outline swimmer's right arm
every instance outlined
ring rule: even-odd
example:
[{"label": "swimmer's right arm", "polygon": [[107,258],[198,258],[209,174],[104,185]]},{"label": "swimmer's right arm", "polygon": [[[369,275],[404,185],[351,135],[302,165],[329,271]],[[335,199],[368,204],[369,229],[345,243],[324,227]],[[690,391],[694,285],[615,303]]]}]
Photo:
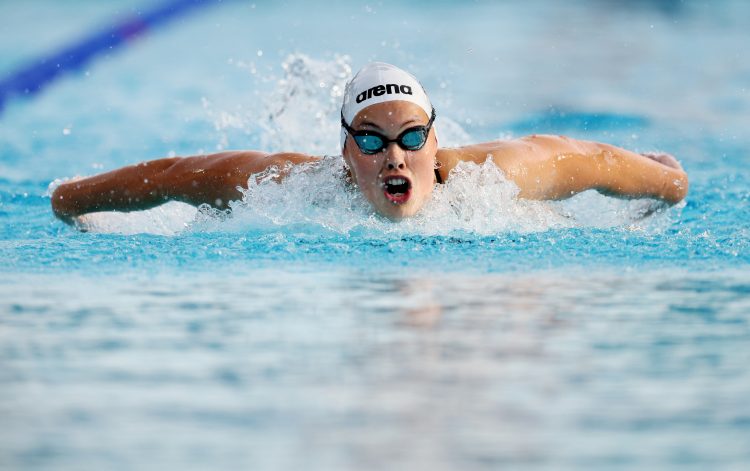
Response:
[{"label": "swimmer's right arm", "polygon": [[207,204],[224,210],[230,201],[242,198],[241,188],[247,188],[248,178],[253,174],[259,173],[273,165],[283,166],[288,162],[295,164],[316,160],[303,154],[287,153],[270,154],[250,151],[234,151],[210,155],[180,158],[166,158],[139,163],[94,176],[70,181],[62,184],[56,188],[51,197],[51,203],[55,216],[71,225],[75,217],[98,211],[132,211],[149,209],[169,201],[179,201],[195,205]]}]

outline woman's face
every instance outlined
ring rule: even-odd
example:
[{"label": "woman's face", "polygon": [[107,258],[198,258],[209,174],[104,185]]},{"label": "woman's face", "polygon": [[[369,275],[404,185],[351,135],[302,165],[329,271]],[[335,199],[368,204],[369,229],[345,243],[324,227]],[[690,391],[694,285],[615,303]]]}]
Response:
[{"label": "woman's face", "polygon": [[[396,220],[416,214],[431,195],[435,180],[434,168],[437,145],[434,130],[431,129],[425,145],[417,151],[406,151],[393,141],[380,152],[370,155],[362,153],[351,135],[347,135],[343,156],[349,167],[356,183],[377,212],[386,217]],[[413,103],[402,101],[390,101],[369,106],[358,113],[350,125],[355,131],[368,130],[377,132],[390,139],[396,139],[404,130],[417,126],[425,126],[430,119],[421,108]]]}]

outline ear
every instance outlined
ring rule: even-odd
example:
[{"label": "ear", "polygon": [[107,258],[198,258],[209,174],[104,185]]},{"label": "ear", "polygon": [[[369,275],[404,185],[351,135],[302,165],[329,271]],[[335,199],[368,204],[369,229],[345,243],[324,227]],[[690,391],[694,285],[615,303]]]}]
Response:
[{"label": "ear", "polygon": [[342,157],[347,167],[351,167],[351,161],[349,156],[348,156],[346,139],[342,139]]},{"label": "ear", "polygon": [[348,138],[348,133],[344,128],[343,125],[340,129],[340,147],[342,151],[342,156],[344,152],[346,147],[346,142]]},{"label": "ear", "polygon": [[351,164],[351,160],[348,151],[347,152],[348,146],[345,140],[342,149],[342,156],[345,166],[347,173],[349,173],[351,179],[356,182],[356,178]]}]

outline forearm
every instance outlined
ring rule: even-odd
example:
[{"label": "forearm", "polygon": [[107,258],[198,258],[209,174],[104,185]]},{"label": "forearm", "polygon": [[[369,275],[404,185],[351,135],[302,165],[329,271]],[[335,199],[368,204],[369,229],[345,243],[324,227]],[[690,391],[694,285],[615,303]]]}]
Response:
[{"label": "forearm", "polygon": [[646,156],[612,146],[600,144],[601,152],[593,157],[599,162],[600,170],[594,178],[596,189],[605,194],[627,198],[633,198],[646,197],[659,199],[671,204],[675,204],[685,198],[689,187],[687,174],[680,168],[666,165]]},{"label": "forearm", "polygon": [[63,183],[55,190],[51,197],[52,208],[57,217],[68,222],[74,217],[95,211],[132,211],[152,208],[172,198],[162,178],[164,172],[176,162],[179,158],[170,158],[145,162],[125,167],[98,175]]},{"label": "forearm", "polygon": [[522,197],[537,199],[565,199],[584,191],[593,189],[610,196],[625,198],[655,198],[673,204],[683,200],[688,190],[688,177],[674,158],[665,162],[607,144],[550,136],[542,136],[525,140],[533,145],[532,151],[536,158],[529,158],[526,164],[511,170],[509,174],[520,185]]},{"label": "forearm", "polygon": [[[472,150],[481,157],[482,152],[498,157],[495,162],[520,189],[519,196],[523,198],[546,200],[561,200],[587,190],[595,190],[608,195],[625,198],[656,198],[674,204],[682,200],[688,191],[688,177],[674,157],[664,154],[646,156],[606,144],[549,135],[534,135],[511,141],[492,143],[482,146],[472,146]],[[460,160],[468,160],[465,155]]]},{"label": "forearm", "polygon": [[[242,198],[241,188],[246,188],[249,176],[263,171],[271,165],[295,164],[313,161],[318,159],[303,154],[281,153],[272,155],[254,151],[229,151],[217,154],[178,158],[167,158],[140,163],[91,177],[70,181],[59,186],[52,195],[52,207],[57,217],[69,223],[77,216],[96,211],[132,211],[148,209],[171,200],[179,201],[195,205],[208,204],[218,208],[227,208],[230,201]],[[283,178],[284,170],[279,177]]]}]

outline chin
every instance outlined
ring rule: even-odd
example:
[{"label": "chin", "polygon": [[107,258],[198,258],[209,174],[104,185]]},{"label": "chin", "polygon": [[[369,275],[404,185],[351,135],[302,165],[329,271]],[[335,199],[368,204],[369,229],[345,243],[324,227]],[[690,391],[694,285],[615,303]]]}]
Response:
[{"label": "chin", "polygon": [[377,205],[373,205],[378,213],[383,216],[394,221],[398,221],[416,215],[423,206],[416,201],[412,200],[404,204],[394,204],[389,201],[384,201]]},{"label": "chin", "polygon": [[396,192],[385,190],[380,187],[376,187],[369,188],[365,194],[372,207],[378,214],[391,220],[396,221],[415,216],[421,209],[429,198],[429,194],[425,195],[419,186],[414,187],[412,186],[405,191],[400,188],[396,188]]}]

